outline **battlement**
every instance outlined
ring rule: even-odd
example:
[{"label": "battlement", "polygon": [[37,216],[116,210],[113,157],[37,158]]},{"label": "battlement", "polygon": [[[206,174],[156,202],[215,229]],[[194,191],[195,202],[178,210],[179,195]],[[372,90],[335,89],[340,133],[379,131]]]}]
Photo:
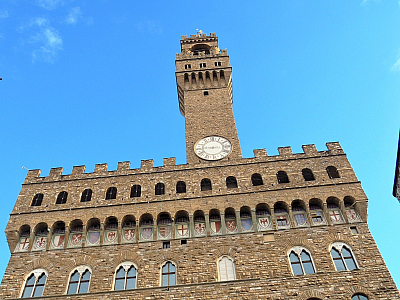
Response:
[{"label": "battlement", "polygon": [[[102,177],[122,175],[131,175],[136,173],[161,172],[184,169],[188,168],[188,164],[183,164],[177,165],[175,156],[170,158],[164,158],[163,166],[154,166],[153,159],[141,160],[141,167],[137,169],[130,169],[130,161],[118,162],[117,170],[108,171],[108,164],[104,163],[95,165],[94,172],[90,173],[85,173],[86,166],[74,166],[72,170],[71,174],[63,174],[63,167],[52,168],[47,177],[40,177],[41,169],[29,170],[24,182],[24,184],[55,181],[65,180],[69,180],[93,177]],[[279,155],[269,156],[265,149],[253,149],[254,157],[222,162],[218,161],[208,163],[207,165],[218,166],[234,164],[247,164],[253,161],[258,162],[262,161],[269,162],[298,159],[303,159],[315,157],[340,155],[345,153],[338,142],[331,142],[326,144],[328,150],[318,151],[314,144],[306,145],[302,145],[303,153],[293,153],[291,147],[278,147]],[[189,166],[196,168],[205,166],[204,162]]]},{"label": "battlement", "polygon": [[190,36],[188,39],[187,35],[182,35],[181,38],[181,43],[190,43],[202,41],[209,39],[209,40],[213,40],[218,39],[216,35],[216,33],[210,33],[208,36],[207,33],[197,33],[199,34],[190,35]]},{"label": "battlement", "polygon": [[223,57],[228,56],[228,52],[227,49],[218,49],[216,50],[210,50],[210,52],[208,53],[203,52],[199,52],[196,54],[192,52],[187,52],[177,53],[176,55],[176,59],[179,60],[197,59],[206,58]]}]

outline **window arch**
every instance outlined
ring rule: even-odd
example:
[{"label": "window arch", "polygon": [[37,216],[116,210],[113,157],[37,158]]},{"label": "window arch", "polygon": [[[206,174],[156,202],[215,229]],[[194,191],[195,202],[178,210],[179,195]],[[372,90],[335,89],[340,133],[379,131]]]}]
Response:
[{"label": "window arch", "polygon": [[293,275],[315,274],[315,268],[312,259],[311,255],[308,250],[302,247],[293,247],[289,252],[289,259]]},{"label": "window arch", "polygon": [[89,290],[90,281],[91,277],[91,271],[89,267],[87,266],[79,266],[73,270],[70,275],[68,287],[67,294],[78,294],[87,293]]},{"label": "window arch", "polygon": [[362,294],[358,293],[352,296],[352,300],[368,300],[368,297]]},{"label": "window arch", "polygon": [[176,268],[175,264],[169,261],[162,266],[161,271],[161,286],[172,286],[176,284]]},{"label": "window arch", "polygon": [[353,222],[361,221],[361,219],[356,209],[357,205],[355,200],[353,197],[349,196],[345,196],[344,199],[345,212],[348,220],[350,223]]},{"label": "window arch", "polygon": [[338,171],[336,167],[332,166],[328,166],[326,169],[327,172],[330,179],[339,178],[340,178],[339,172]]},{"label": "window arch", "polygon": [[137,269],[133,263],[129,262],[125,262],[121,264],[116,268],[114,284],[114,290],[125,290],[134,289],[136,288],[137,276]]},{"label": "window arch", "polygon": [[108,188],[108,189],[106,193],[106,200],[116,199],[117,192],[117,188],[115,187],[112,187]]},{"label": "window arch", "polygon": [[292,210],[295,226],[299,227],[304,226],[308,226],[308,222],[306,213],[305,206],[304,202],[300,200],[294,200],[292,203]]},{"label": "window arch", "polygon": [[305,169],[302,169],[302,174],[305,181],[311,181],[315,180],[315,178],[311,169],[307,168],[303,168]]},{"label": "window arch", "polygon": [[29,225],[25,224],[26,225],[21,226],[19,230],[19,241],[14,251],[17,252],[25,252],[29,250],[30,239],[31,229]]},{"label": "window arch", "polygon": [[81,198],[81,202],[87,202],[91,201],[92,194],[92,190],[90,189],[85,189],[82,193]]},{"label": "window arch", "polygon": [[178,181],[176,185],[176,193],[186,193],[186,183],[183,181]]},{"label": "window arch", "polygon": [[276,217],[277,225],[277,229],[281,229],[290,228],[290,223],[288,211],[287,204],[283,202],[276,202],[274,206],[274,213]]},{"label": "window arch", "polygon": [[207,178],[205,178],[201,180],[201,191],[205,191],[212,190],[212,187],[211,180]]},{"label": "window arch", "polygon": [[237,179],[235,178],[236,177],[230,176],[226,178],[226,185],[228,189],[233,188],[238,188]]},{"label": "window arch", "polygon": [[141,186],[139,185],[134,185],[131,187],[130,198],[139,197],[141,196]]},{"label": "window arch", "polygon": [[21,297],[22,298],[39,297],[43,295],[43,293],[48,275],[46,271],[42,269],[38,269],[33,271],[27,276],[27,277],[25,282],[23,291]]},{"label": "window arch", "polygon": [[322,208],[322,204],[323,205],[321,200],[316,198],[314,198],[309,201],[309,206],[311,217],[312,223],[313,225],[317,225],[326,224],[326,220],[324,212]]},{"label": "window arch", "polygon": [[63,192],[60,192],[57,198],[56,203],[57,204],[65,204],[67,200],[68,193],[65,191],[61,191]]},{"label": "window arch", "polygon": [[339,206],[340,202],[338,198],[334,197],[329,197],[327,200],[327,205],[329,217],[331,223],[343,223],[344,221],[341,210]]},{"label": "window arch", "polygon": [[254,173],[254,175],[253,173],[251,177],[252,185],[254,186],[258,186],[263,185],[263,183],[262,176],[260,174],[256,173]]},{"label": "window arch", "polygon": [[155,195],[164,195],[165,193],[165,187],[164,183],[157,183],[155,187]]},{"label": "window arch", "polygon": [[235,268],[234,262],[233,259],[227,256],[222,256],[218,261],[218,277],[219,281],[227,281],[234,280],[236,279]]},{"label": "window arch", "polygon": [[41,206],[43,198],[44,195],[41,193],[37,193],[39,194],[36,194],[33,198],[31,205],[32,206]]},{"label": "window arch", "polygon": [[336,270],[338,271],[351,270],[358,269],[358,266],[351,249],[349,246],[345,244],[340,242],[336,242],[331,245],[331,251],[330,251],[332,259],[335,265]]},{"label": "window arch", "polygon": [[277,176],[278,183],[289,183],[289,179],[287,173],[284,171],[278,171],[276,176]]}]

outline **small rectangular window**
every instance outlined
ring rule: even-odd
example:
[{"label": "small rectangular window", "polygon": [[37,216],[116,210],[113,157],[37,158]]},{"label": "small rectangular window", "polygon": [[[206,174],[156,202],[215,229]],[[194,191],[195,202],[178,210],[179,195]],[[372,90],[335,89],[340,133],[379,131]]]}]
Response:
[{"label": "small rectangular window", "polygon": [[215,66],[221,66],[221,62],[215,62]]},{"label": "small rectangular window", "polygon": [[187,240],[186,239],[182,239],[181,241],[181,245],[186,245],[187,244]]},{"label": "small rectangular window", "polygon": [[359,234],[359,232],[357,228],[358,227],[353,226],[355,227],[350,227],[352,234]]},{"label": "small rectangular window", "polygon": [[204,96],[208,96],[209,94],[209,92],[207,91],[202,92],[204,93]]},{"label": "small rectangular window", "polygon": [[169,249],[170,247],[170,242],[169,241],[165,241],[164,243],[163,241],[163,249]]},{"label": "small rectangular window", "polygon": [[191,64],[186,64],[185,67],[185,69],[191,69]]},{"label": "small rectangular window", "polygon": [[268,233],[270,234],[264,234],[263,237],[264,242],[273,242],[275,241],[275,237],[273,233]]},{"label": "small rectangular window", "polygon": [[205,68],[206,67],[206,63],[200,63],[200,68]]}]

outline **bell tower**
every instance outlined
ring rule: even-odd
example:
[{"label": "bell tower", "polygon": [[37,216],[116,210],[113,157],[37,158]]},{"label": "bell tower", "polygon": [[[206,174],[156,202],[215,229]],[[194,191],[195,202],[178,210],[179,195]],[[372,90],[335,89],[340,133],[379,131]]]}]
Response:
[{"label": "bell tower", "polygon": [[181,37],[181,53],[176,55],[176,77],[180,112],[185,118],[187,163],[195,163],[220,160],[233,160],[242,158],[238,136],[232,108],[232,71],[227,50],[220,50],[218,46],[218,38],[214,33],[204,34],[200,31],[195,35]]}]

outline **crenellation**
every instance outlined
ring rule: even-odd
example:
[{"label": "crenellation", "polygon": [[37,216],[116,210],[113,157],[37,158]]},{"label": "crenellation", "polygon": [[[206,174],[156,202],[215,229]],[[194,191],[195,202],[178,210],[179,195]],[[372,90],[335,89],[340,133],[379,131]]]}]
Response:
[{"label": "crenellation", "polygon": [[302,145],[303,152],[308,156],[314,156],[318,155],[318,151],[315,145],[316,144],[310,144],[308,145]]},{"label": "crenellation", "polygon": [[57,180],[61,179],[62,174],[63,170],[62,166],[57,168],[51,168],[48,177],[47,175],[47,180]]},{"label": "crenellation", "polygon": [[141,168],[139,169],[146,171],[147,171],[153,168],[154,164],[153,166],[153,159],[150,159],[146,160],[141,160]]},{"label": "crenellation", "polygon": [[28,170],[28,172],[25,179],[24,183],[29,183],[33,181],[38,178],[39,178],[40,174],[41,174],[41,170],[39,169],[35,169],[33,170]]},{"label": "crenellation", "polygon": [[174,157],[170,157],[172,158],[164,158],[163,161],[163,165],[164,167],[175,166],[176,164],[176,158]]},{"label": "crenellation", "polygon": [[106,172],[107,172],[108,164],[106,163],[102,163],[104,164],[96,164],[94,169],[94,173],[97,174],[102,174]]},{"label": "crenellation", "polygon": [[266,149],[265,148],[263,149],[254,149],[253,151],[255,159],[256,158],[263,158],[268,156],[267,153]]},{"label": "crenellation", "polygon": [[293,155],[293,154],[292,150],[290,146],[286,146],[288,147],[278,147],[278,149],[279,155],[284,156],[284,157]]},{"label": "crenellation", "polygon": [[72,177],[78,177],[83,174],[85,173],[86,166],[85,165],[82,165],[78,166],[73,166],[73,168],[71,174]]},{"label": "crenellation", "polygon": [[326,145],[328,149],[329,153],[334,154],[343,154],[344,152],[339,142],[327,142]]},{"label": "crenellation", "polygon": [[127,161],[123,162],[118,162],[118,164],[117,171],[119,172],[126,171],[130,170],[130,163],[131,165],[130,161]]}]

